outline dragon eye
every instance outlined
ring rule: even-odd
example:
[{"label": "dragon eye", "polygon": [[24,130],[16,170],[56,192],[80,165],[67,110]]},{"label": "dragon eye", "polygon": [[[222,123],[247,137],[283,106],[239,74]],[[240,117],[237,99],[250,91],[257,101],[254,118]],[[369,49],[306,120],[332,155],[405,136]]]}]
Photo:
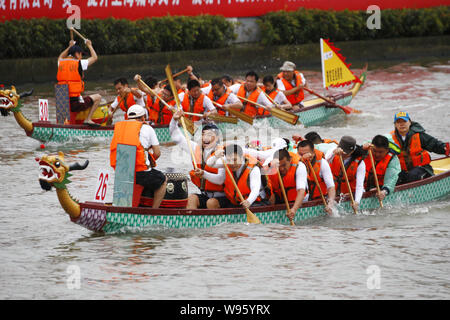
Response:
[{"label": "dragon eye", "polygon": [[55,167],[58,168],[60,167],[60,162],[58,161],[55,162]]},{"label": "dragon eye", "polygon": [[13,95],[12,92],[11,94],[10,92],[9,97],[11,97],[12,99]]}]

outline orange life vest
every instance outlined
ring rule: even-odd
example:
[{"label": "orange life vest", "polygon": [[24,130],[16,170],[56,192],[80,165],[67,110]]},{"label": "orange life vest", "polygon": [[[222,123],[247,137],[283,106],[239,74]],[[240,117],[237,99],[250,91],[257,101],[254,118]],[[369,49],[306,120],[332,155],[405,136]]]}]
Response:
[{"label": "orange life vest", "polygon": [[339,142],[336,141],[338,140],[326,139],[321,140],[324,142],[322,143],[328,143],[326,144],[334,143],[338,145],[339,145]]},{"label": "orange life vest", "polygon": [[139,137],[140,131],[143,124],[142,122],[134,120],[127,120],[125,121],[121,121],[116,123],[114,127],[114,132],[110,147],[110,164],[115,170],[116,164],[116,159],[117,145],[122,144],[136,146],[136,151],[135,172],[144,171],[148,169],[146,162],[146,158],[145,151],[143,147],[140,142]]},{"label": "orange life vest", "polygon": [[[289,152],[291,159],[291,165],[288,171],[284,177],[282,177],[284,187],[287,195],[288,201],[295,201],[297,196],[296,177],[296,171],[300,161],[300,156],[295,153]],[[278,174],[274,174],[269,176],[273,192],[277,194],[281,200],[283,197],[281,187],[279,181]]]},{"label": "orange life vest", "polygon": [[84,83],[81,76],[79,72],[79,68],[80,60],[76,59],[68,58],[59,60],[59,63],[57,75],[58,84],[68,84],[69,92],[69,97],[79,97],[84,90]]},{"label": "orange life vest", "polygon": [[[286,97],[291,103],[293,105],[297,104],[303,101],[304,97],[304,95],[303,88],[296,93],[290,95],[286,95]],[[294,87],[291,83],[283,78],[283,74],[282,72],[277,75],[277,79],[279,79],[283,82],[286,91],[289,90],[293,89]],[[295,83],[295,87],[301,84],[303,84],[301,74],[296,70],[294,71]]]},{"label": "orange life vest", "polygon": [[[150,103],[147,104],[149,112],[149,120],[155,123],[156,124],[163,124],[161,125],[169,124],[172,118],[173,114],[165,105],[161,100],[160,96],[157,96],[154,102]],[[168,105],[173,106],[176,104],[175,100],[170,100],[172,101],[167,102]]]},{"label": "orange life vest", "polygon": [[[335,155],[332,162],[330,163],[330,167],[332,172],[335,183],[336,193],[338,194],[343,193],[345,194],[349,192],[346,181],[341,168],[340,160],[338,155]],[[356,189],[356,177],[357,169],[362,160],[362,156],[352,160],[350,164],[347,165],[346,172],[353,195]]]},{"label": "orange life vest", "polygon": [[[227,88],[225,93],[220,97],[216,100],[214,100],[214,95],[212,90],[212,88],[208,94],[208,98],[210,98],[212,102],[213,101],[221,105],[224,105],[228,98],[231,92],[231,89]],[[226,113],[224,109],[218,108],[217,110],[218,114],[223,115],[227,114]]]},{"label": "orange life vest", "polygon": [[[254,102],[257,102],[259,95],[261,92],[259,88],[256,88],[247,98],[246,95],[245,85],[243,84],[242,84],[239,89],[237,95],[239,96],[247,99]],[[240,99],[242,101],[243,105],[243,112],[253,117],[258,114],[258,107],[251,103]]]},{"label": "orange life vest", "polygon": [[[280,90],[276,89],[269,93],[267,93],[267,89],[264,87],[260,88],[273,100],[271,102],[274,101]],[[258,109],[258,115],[270,115],[270,113],[267,109],[259,108]],[[268,100],[270,101],[270,99]]]},{"label": "orange life vest", "polygon": [[[258,163],[257,159],[247,155],[246,154],[245,159],[244,168],[240,176],[241,177],[236,178],[235,173],[232,173],[235,181],[244,199],[248,198],[251,192],[250,185],[250,174],[253,169]],[[227,172],[226,177],[224,184],[224,191],[227,197],[234,205],[238,205],[241,201],[235,189],[232,181]],[[257,197],[256,202],[261,200],[259,196]]]},{"label": "orange life vest", "polygon": [[431,158],[429,153],[421,147],[420,134],[416,133],[411,136],[409,140],[409,144],[405,146],[403,144],[403,140],[399,140],[394,130],[391,133],[394,142],[401,148],[401,152],[398,156],[400,163],[402,171],[408,171],[415,167],[427,165],[431,162]]},{"label": "orange life vest", "polygon": [[[223,192],[225,186],[215,184],[204,178],[200,178],[195,175],[193,169],[190,172],[191,181],[202,191],[217,192]],[[201,146],[197,145],[194,155],[196,159],[197,167],[201,169],[210,173],[217,174],[218,172],[217,168],[210,167],[203,162],[202,150]],[[213,151],[210,156],[210,157],[214,155]]]},{"label": "orange life vest", "polygon": [[[384,184],[384,177],[388,166],[393,157],[393,154],[389,153],[387,153],[387,154],[381,161],[377,162],[374,159],[377,176],[379,185],[381,188]],[[365,189],[368,190],[375,187],[376,186],[373,173],[372,164],[369,156],[364,161],[366,166],[365,183]]]},{"label": "orange life vest", "polygon": [[314,149],[315,156],[311,164],[317,177],[318,183],[319,181],[320,191],[317,187],[314,177],[309,167],[303,159],[307,169],[308,174],[307,178],[308,186],[309,200],[317,199],[321,197],[320,190],[322,190],[323,195],[327,195],[327,187],[323,179],[320,175],[321,167],[321,161],[324,156],[324,153],[316,149]]},{"label": "orange life vest", "polygon": [[127,112],[128,108],[137,103],[135,101],[133,95],[134,94],[128,93],[126,97],[127,98],[122,99],[121,95],[117,96],[117,98],[119,103],[118,106],[119,107],[124,111],[124,116],[125,120],[128,120]]},{"label": "orange life vest", "polygon": [[[185,112],[189,112],[202,114],[204,113],[204,109],[203,102],[205,97],[206,96],[202,93],[199,98],[195,100],[193,105],[191,105],[191,101],[189,93],[185,93],[182,103],[181,102],[182,107]],[[187,117],[193,121],[197,121],[200,120],[200,117],[196,116],[189,116]]]}]

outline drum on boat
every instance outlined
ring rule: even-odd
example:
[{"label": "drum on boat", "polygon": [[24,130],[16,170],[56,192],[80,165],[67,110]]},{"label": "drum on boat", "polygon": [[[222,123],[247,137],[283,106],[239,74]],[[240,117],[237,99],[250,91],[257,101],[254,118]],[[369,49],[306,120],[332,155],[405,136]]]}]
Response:
[{"label": "drum on boat", "polygon": [[[186,174],[182,173],[175,172],[175,168],[168,168],[164,175],[167,177],[167,182],[166,193],[162,202],[160,206],[162,208],[185,208],[187,203],[188,197],[188,178]],[[142,193],[140,202],[140,206],[151,207],[153,203],[153,192],[149,192],[144,189]]]}]

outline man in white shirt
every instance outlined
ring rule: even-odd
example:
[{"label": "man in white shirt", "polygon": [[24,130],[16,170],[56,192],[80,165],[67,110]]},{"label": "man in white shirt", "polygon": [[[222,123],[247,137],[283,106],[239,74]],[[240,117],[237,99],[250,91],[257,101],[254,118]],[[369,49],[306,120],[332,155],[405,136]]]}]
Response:
[{"label": "man in white shirt", "polygon": [[[198,114],[202,114],[205,119],[208,115],[218,112],[214,106],[211,101],[201,90],[200,83],[196,80],[190,80],[187,84],[188,92],[179,94],[179,98],[182,107],[185,112],[197,113]],[[194,121],[200,120],[200,117],[190,115],[187,117]]]},{"label": "man in white shirt", "polygon": [[129,107],[133,105],[137,104],[143,107],[146,112],[146,120],[148,117],[148,112],[145,107],[144,95],[142,91],[137,88],[130,88],[128,82],[125,78],[120,78],[114,81],[114,86],[118,95],[110,106],[113,113],[119,106],[126,114]]},{"label": "man in white shirt", "polygon": [[[153,168],[161,154],[157,137],[153,128],[145,123],[145,109],[139,105],[133,105],[128,109],[127,114],[129,120],[121,121],[115,124],[114,133],[110,148],[111,151],[110,156],[111,166],[115,169],[116,161],[116,152],[118,144],[136,145],[135,180],[137,184],[144,186],[144,192],[148,191],[153,193],[153,201],[152,208],[159,208],[160,205],[165,195],[167,182],[165,175],[160,171]],[[137,142],[134,135],[139,134],[139,141]]]},{"label": "man in white shirt", "polygon": [[237,98],[235,94],[232,93],[230,89],[225,86],[220,78],[216,78],[211,81],[211,85],[205,88],[201,89],[204,94],[208,96],[212,101],[222,106],[222,108],[218,109],[218,114],[228,115],[228,109],[233,108],[239,110],[241,109],[243,105],[241,101]]}]

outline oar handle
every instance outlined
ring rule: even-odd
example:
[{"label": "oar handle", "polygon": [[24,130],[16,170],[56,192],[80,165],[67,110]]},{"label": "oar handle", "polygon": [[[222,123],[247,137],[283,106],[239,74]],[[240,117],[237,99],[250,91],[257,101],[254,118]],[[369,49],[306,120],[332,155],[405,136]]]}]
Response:
[{"label": "oar handle", "polygon": [[269,100],[276,106],[278,106],[277,102],[276,104],[275,101],[269,96],[271,95],[268,95],[263,89],[262,91]]},{"label": "oar handle", "polygon": [[[277,173],[282,193],[285,203],[288,213],[290,212],[290,208],[288,199],[286,193],[282,177],[281,176],[279,169],[277,167]],[[292,218],[290,218],[290,224],[294,226],[295,224]]]},{"label": "oar handle", "polygon": [[[241,192],[234,178],[223,157],[221,159],[225,168],[226,172],[231,180],[241,202],[245,200],[243,197]],[[247,221],[251,223],[260,223],[260,221],[258,217],[248,208],[245,209],[247,216]]]},{"label": "oar handle", "polygon": [[312,166],[310,161],[308,159],[307,162],[309,168],[312,173],[313,177],[317,187],[319,190],[323,203],[326,208],[327,204],[326,200],[322,191],[316,174]]},{"label": "oar handle", "polygon": [[84,36],[79,33],[76,29],[72,27],[70,30],[74,32],[81,38],[85,41],[87,40]]},{"label": "oar handle", "polygon": [[[179,99],[175,86],[173,79],[172,73],[170,67],[170,65],[167,65],[165,69],[166,75],[170,85],[176,104],[178,110],[181,110],[180,102]],[[183,128],[186,140],[191,156],[194,168],[194,170],[198,168],[194,153],[191,145],[191,141],[187,130],[184,117],[181,117],[180,120],[181,123]]]},{"label": "oar handle", "polygon": [[[172,76],[174,78],[188,71],[190,69],[188,68],[185,69],[177,73]],[[160,81],[160,83],[163,83],[168,81],[168,78],[164,78],[166,79]]]},{"label": "oar handle", "polygon": [[305,86],[303,89],[314,95],[331,104],[341,109],[346,113],[351,113],[351,109],[347,107],[342,106],[338,104],[332,100],[321,95],[309,88]]},{"label": "oar handle", "polygon": [[345,166],[341,155],[339,153],[339,158],[341,166],[341,169],[343,173],[349,193],[352,205],[353,210],[355,214],[357,214],[357,210],[355,208],[355,203],[351,187],[349,181]]},{"label": "oar handle", "polygon": [[[381,192],[377,175],[376,170],[375,162],[374,161],[372,151],[370,147],[369,148],[368,153],[370,158],[373,172],[375,183],[377,190],[378,194],[381,193]],[[378,198],[379,202],[381,208],[383,208],[383,204],[382,200]]]},{"label": "oar handle", "polygon": [[256,102],[250,100],[246,98],[242,97],[238,95],[236,95],[238,98],[250,103],[251,103],[257,106],[262,108],[266,109],[268,108]]}]

